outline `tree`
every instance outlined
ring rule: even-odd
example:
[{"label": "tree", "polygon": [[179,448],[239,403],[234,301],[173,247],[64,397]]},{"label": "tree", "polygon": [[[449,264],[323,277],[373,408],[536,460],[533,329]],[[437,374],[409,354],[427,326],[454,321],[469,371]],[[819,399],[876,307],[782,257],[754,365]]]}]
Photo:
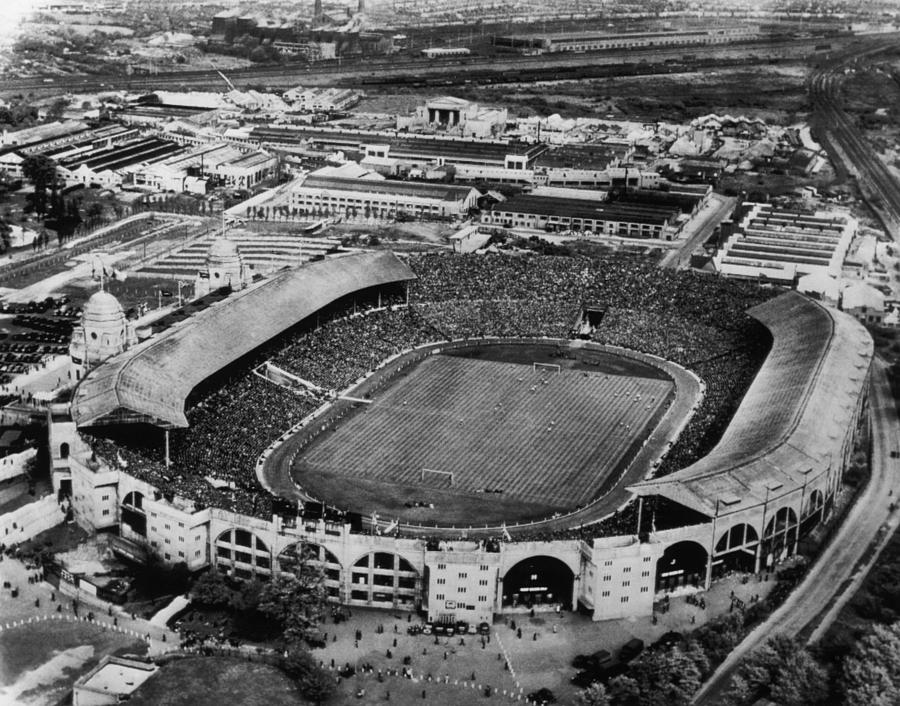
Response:
[{"label": "tree", "polygon": [[300,551],[291,573],[282,573],[272,579],[264,585],[260,593],[258,611],[278,621],[283,627],[285,641],[289,643],[299,642],[311,638],[323,619],[326,602],[326,591],[324,583],[324,571],[320,563],[314,559],[312,551],[304,546]]},{"label": "tree", "polygon": [[30,154],[23,159],[22,170],[25,177],[30,180],[34,187],[34,196],[33,203],[35,211],[42,216],[46,211],[46,195],[47,189],[56,184],[56,166],[54,161],[42,154]]},{"label": "tree", "polygon": [[577,693],[575,699],[576,706],[611,706],[611,701],[605,686],[600,683],[595,683],[587,688]]},{"label": "tree", "polygon": [[812,706],[827,701],[828,678],[826,672],[812,657],[803,644],[785,636],[777,635],[743,661],[734,680],[730,698],[738,703],[751,703],[760,698],[768,698],[783,706]]},{"label": "tree", "polygon": [[650,706],[686,706],[690,703],[695,692],[699,689],[701,682],[701,672],[692,655],[677,645],[665,651],[657,650],[647,652],[632,663],[629,668],[629,673],[635,680],[640,690],[641,697],[640,704]]},{"label": "tree", "polygon": [[844,661],[840,680],[847,706],[888,706],[892,704],[900,703],[900,623],[895,623],[889,626],[877,625],[856,644]]},{"label": "tree", "polygon": [[95,221],[100,219],[103,215],[104,210],[102,204],[98,202],[92,202],[88,208],[86,214],[89,221]]},{"label": "tree", "polygon": [[5,252],[10,248],[11,238],[11,226],[4,220],[0,218],[0,251]]},{"label": "tree", "polygon": [[334,679],[319,666],[314,659],[300,644],[292,643],[288,648],[282,662],[282,667],[286,673],[294,679],[301,694],[307,699],[319,704],[327,700],[334,694],[336,687]]},{"label": "tree", "polygon": [[217,571],[211,569],[198,578],[191,590],[192,599],[201,605],[216,606],[223,606],[232,604],[234,592],[228,584],[224,576]]},{"label": "tree", "polygon": [[641,694],[640,689],[636,680],[626,675],[621,675],[610,680],[607,688],[611,702],[615,706],[638,706],[641,702]]},{"label": "tree", "polygon": [[64,98],[57,98],[51,103],[46,112],[46,122],[53,122],[61,119],[65,110],[69,106],[69,101]]}]

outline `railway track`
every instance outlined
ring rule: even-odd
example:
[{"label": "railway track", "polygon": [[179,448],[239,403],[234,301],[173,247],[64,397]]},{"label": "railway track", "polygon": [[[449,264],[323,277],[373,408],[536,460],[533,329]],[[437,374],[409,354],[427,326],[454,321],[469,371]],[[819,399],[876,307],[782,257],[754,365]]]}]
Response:
[{"label": "railway track", "polygon": [[850,173],[856,178],[865,199],[878,215],[888,232],[894,240],[900,239],[900,184],[884,162],[880,159],[853,120],[844,110],[840,96],[841,87],[846,79],[846,70],[850,64],[865,60],[893,47],[890,42],[877,44],[863,52],[841,59],[813,73],[807,83],[820,132],[824,133],[826,143],[831,145],[833,159],[844,163]]},{"label": "railway track", "polygon": [[[285,64],[274,67],[256,67],[227,71],[228,77],[237,87],[262,86],[275,88],[294,85],[321,86],[412,85],[416,82],[430,82],[434,85],[462,85],[476,82],[533,81],[541,80],[590,77],[592,71],[606,71],[601,75],[617,75],[635,73],[634,67],[667,66],[669,70],[688,71],[699,65],[722,62],[759,63],[790,59],[803,60],[822,51],[821,39],[786,39],[707,46],[686,45],[632,50],[608,50],[595,52],[547,54],[538,56],[509,55],[428,60],[416,59],[368,59],[364,62],[330,62],[326,64]],[[216,69],[137,76],[112,74],[18,79],[10,78],[0,79],[0,93],[31,92],[46,94],[111,90],[150,90],[170,87],[206,89],[225,83]],[[860,41],[851,35],[832,40],[829,47],[848,46]]]}]

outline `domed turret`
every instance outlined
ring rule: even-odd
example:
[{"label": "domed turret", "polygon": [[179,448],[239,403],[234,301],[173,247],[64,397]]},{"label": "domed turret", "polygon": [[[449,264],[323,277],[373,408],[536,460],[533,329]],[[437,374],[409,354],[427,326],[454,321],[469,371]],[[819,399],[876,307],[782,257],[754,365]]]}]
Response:
[{"label": "domed turret", "polygon": [[92,295],[83,308],[81,324],[73,330],[70,353],[77,367],[90,367],[124,351],[128,344],[128,329],[125,313],[117,298],[106,291],[99,291]]},{"label": "domed turret", "polygon": [[118,323],[124,322],[125,316],[123,308],[115,296],[105,291],[98,291],[91,296],[86,303],[83,310],[83,315],[84,323],[106,324],[112,322]]},{"label": "domed turret", "polygon": [[223,236],[213,240],[206,259],[206,273],[198,273],[197,290],[198,296],[223,287],[228,286],[235,290],[243,289],[247,282],[247,272],[237,246],[235,242]]}]

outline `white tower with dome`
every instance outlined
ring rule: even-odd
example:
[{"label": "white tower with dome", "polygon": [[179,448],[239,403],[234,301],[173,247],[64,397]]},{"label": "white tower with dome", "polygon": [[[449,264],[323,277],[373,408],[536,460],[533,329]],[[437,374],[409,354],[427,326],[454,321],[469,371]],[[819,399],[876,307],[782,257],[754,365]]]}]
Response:
[{"label": "white tower with dome", "polygon": [[84,305],[81,322],[74,328],[70,348],[70,354],[80,378],[82,373],[126,349],[136,341],[133,327],[127,320],[124,310],[115,296],[108,292],[102,290],[93,294]]},{"label": "white tower with dome", "polygon": [[249,280],[248,269],[244,264],[236,243],[225,236],[220,236],[213,241],[206,259],[206,270],[198,272],[195,291],[198,297],[223,287],[228,287],[236,291],[245,287]]}]

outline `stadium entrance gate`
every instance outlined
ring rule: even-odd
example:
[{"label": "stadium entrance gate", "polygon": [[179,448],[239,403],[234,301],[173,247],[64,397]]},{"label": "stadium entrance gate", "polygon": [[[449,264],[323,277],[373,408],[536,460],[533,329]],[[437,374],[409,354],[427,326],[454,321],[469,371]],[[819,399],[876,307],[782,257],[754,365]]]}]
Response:
[{"label": "stadium entrance gate", "polygon": [[656,592],[663,591],[671,591],[685,585],[704,586],[706,579],[708,556],[707,550],[696,541],[681,541],[667,547],[657,563]]},{"label": "stadium entrance gate", "polygon": [[514,565],[503,578],[503,587],[502,606],[510,608],[551,608],[559,604],[564,608],[572,609],[574,574],[567,564],[558,558],[547,556],[534,556],[523,560]]}]

